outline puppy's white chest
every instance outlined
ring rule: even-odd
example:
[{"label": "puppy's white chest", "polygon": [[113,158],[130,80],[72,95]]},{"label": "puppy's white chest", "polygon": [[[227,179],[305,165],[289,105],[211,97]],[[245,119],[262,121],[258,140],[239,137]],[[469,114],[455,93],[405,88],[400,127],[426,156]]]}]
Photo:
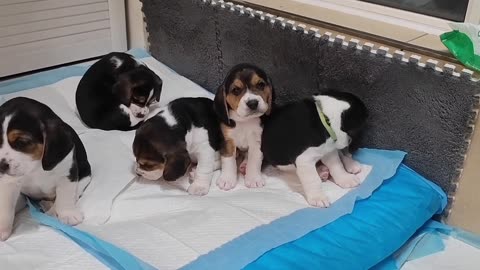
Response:
[{"label": "puppy's white chest", "polygon": [[243,122],[237,121],[235,127],[230,131],[229,136],[234,140],[236,147],[246,151],[251,143],[260,143],[261,140],[262,128],[260,124],[260,119],[256,118],[257,119],[253,119]]},{"label": "puppy's white chest", "polygon": [[56,196],[56,188],[59,181],[70,181],[67,177],[69,173],[71,167],[73,156],[73,148],[68,155],[51,171],[44,171],[40,163],[29,175],[24,175],[21,179],[21,192],[26,195],[32,198],[37,199],[54,199]]},{"label": "puppy's white chest", "polygon": [[35,171],[27,176],[22,177],[21,182],[22,182],[21,191],[24,194],[34,199],[54,199],[56,195],[55,189],[57,184],[58,177],[49,172],[45,172],[40,168]]}]

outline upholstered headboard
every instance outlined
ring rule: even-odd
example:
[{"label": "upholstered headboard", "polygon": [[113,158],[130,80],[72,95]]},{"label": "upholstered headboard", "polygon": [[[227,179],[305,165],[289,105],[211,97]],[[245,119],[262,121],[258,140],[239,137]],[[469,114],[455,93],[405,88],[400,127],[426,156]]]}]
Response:
[{"label": "upholstered headboard", "polygon": [[158,1],[153,0],[142,0],[149,36],[150,50],[153,56],[185,76],[209,90],[214,92],[229,68],[240,62],[250,62],[262,67],[271,75],[277,95],[277,103],[282,103],[307,96],[324,87],[334,87],[355,93],[364,100],[370,111],[369,125],[362,142],[365,147],[403,150],[407,152],[406,164],[441,186],[446,192],[453,194],[462,168],[479,102],[475,96],[480,92],[480,85],[472,80],[472,72],[467,70],[457,71],[454,66],[448,65],[440,67],[434,59],[423,62],[416,56],[405,57],[402,51],[389,52],[387,48],[380,48],[368,43],[360,44],[355,40],[346,41],[340,36],[334,37],[298,23],[223,1],[197,0]]}]

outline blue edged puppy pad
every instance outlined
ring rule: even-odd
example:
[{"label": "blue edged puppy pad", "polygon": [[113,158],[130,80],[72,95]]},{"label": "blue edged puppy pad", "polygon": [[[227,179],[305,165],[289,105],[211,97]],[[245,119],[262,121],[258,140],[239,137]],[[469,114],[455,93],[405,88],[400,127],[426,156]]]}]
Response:
[{"label": "blue edged puppy pad", "polygon": [[435,214],[440,213],[446,205],[446,195],[439,187],[427,180],[411,169],[402,164],[395,175],[386,181],[367,199],[358,201],[352,213],[344,216],[325,226],[315,230],[296,240],[273,249],[267,252],[255,261],[249,264],[245,269],[330,269],[369,269],[390,255],[403,245],[421,226]]}]

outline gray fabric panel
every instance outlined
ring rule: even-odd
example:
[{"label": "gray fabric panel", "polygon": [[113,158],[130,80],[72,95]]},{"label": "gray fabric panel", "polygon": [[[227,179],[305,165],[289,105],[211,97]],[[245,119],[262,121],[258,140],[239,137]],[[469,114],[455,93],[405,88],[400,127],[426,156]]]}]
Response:
[{"label": "gray fabric panel", "polygon": [[220,51],[217,47],[216,22],[218,10],[214,7],[196,4],[197,1],[186,0],[174,1],[142,0],[143,4],[143,9],[147,22],[147,30],[149,34],[150,51],[153,56],[179,73],[192,80],[210,91],[218,86],[223,75],[222,74],[220,62]]},{"label": "gray fabric panel", "polygon": [[371,114],[363,143],[365,147],[403,150],[408,152],[406,164],[438,184],[447,192],[453,192],[467,147],[465,140],[471,133],[469,126],[474,120],[473,110],[478,105],[473,96],[480,91],[478,84],[462,79],[391,59],[316,39],[312,36],[286,29],[255,18],[209,5],[203,5],[191,0],[165,1],[143,0],[152,52],[153,56],[207,89],[214,92],[228,68],[240,62],[248,62],[261,66],[271,75],[277,95],[277,103],[281,104],[310,95],[323,87],[334,87],[355,93],[365,101]]},{"label": "gray fabric panel", "polygon": [[298,99],[319,88],[318,68],[318,43],[314,41],[312,37],[282,29],[277,23],[274,27],[270,22],[260,21],[247,15],[239,16],[225,10],[220,10],[218,19],[220,28],[220,37],[224,68],[226,70],[241,62],[249,62],[265,69],[272,79],[277,95],[277,103]]}]

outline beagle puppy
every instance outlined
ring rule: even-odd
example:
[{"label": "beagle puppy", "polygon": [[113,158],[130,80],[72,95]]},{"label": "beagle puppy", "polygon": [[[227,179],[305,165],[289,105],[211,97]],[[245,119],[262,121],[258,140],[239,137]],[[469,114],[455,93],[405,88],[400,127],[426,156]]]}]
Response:
[{"label": "beagle puppy", "polygon": [[159,109],[158,113],[143,123],[136,133],[133,145],[133,152],[136,158],[136,174],[148,180],[159,180],[162,176],[165,181],[174,181],[186,174],[188,169],[192,163],[197,163],[197,167],[193,173],[193,182],[187,190],[190,195],[206,195],[209,191],[214,171],[220,168],[219,152],[223,139],[220,124],[213,109],[213,101],[207,98],[180,98]]},{"label": "beagle puppy", "polygon": [[17,203],[22,194],[36,200],[54,201],[49,213],[57,217],[64,223],[75,226],[83,221],[83,213],[77,208],[76,203],[90,181],[91,170],[85,149],[79,137],[73,129],[59,118],[49,107],[44,104],[28,98],[20,97],[9,100],[0,107],[0,208],[0,240],[6,240],[11,234]]},{"label": "beagle puppy", "polygon": [[[355,174],[361,170],[360,164],[353,160],[347,151],[352,139],[355,144],[368,116],[367,109],[361,100],[352,94],[333,90],[328,90],[322,93],[298,102],[291,103],[277,108],[265,123],[262,138],[262,150],[266,163],[282,169],[294,167],[303,187],[306,199],[311,206],[328,207],[330,203],[321,186],[321,180],[322,174],[329,173],[336,184],[343,188],[350,188],[359,185],[359,179]],[[319,161],[328,168],[327,172],[321,168],[317,171]]]},{"label": "beagle puppy", "polygon": [[270,79],[262,69],[253,65],[244,63],[233,67],[228,73],[223,82],[217,90],[214,101],[215,110],[221,122],[221,127],[223,134],[225,140],[221,150],[221,174],[217,181],[217,185],[224,190],[229,190],[235,187],[237,183],[237,171],[236,154],[237,150],[248,151],[246,160],[245,173],[245,185],[252,188],[257,187],[262,187],[266,184],[261,172],[261,167],[263,156],[261,151],[262,119],[266,116],[270,114],[274,97],[274,90]]},{"label": "beagle puppy", "polygon": [[80,81],[76,93],[76,103],[79,114],[84,123],[91,128],[96,128],[106,130],[131,130],[137,128],[140,123],[144,121],[149,112],[150,106],[159,101],[162,87],[162,80],[151,70],[144,64],[135,60],[130,54],[113,52],[106,55],[89,68]]}]

